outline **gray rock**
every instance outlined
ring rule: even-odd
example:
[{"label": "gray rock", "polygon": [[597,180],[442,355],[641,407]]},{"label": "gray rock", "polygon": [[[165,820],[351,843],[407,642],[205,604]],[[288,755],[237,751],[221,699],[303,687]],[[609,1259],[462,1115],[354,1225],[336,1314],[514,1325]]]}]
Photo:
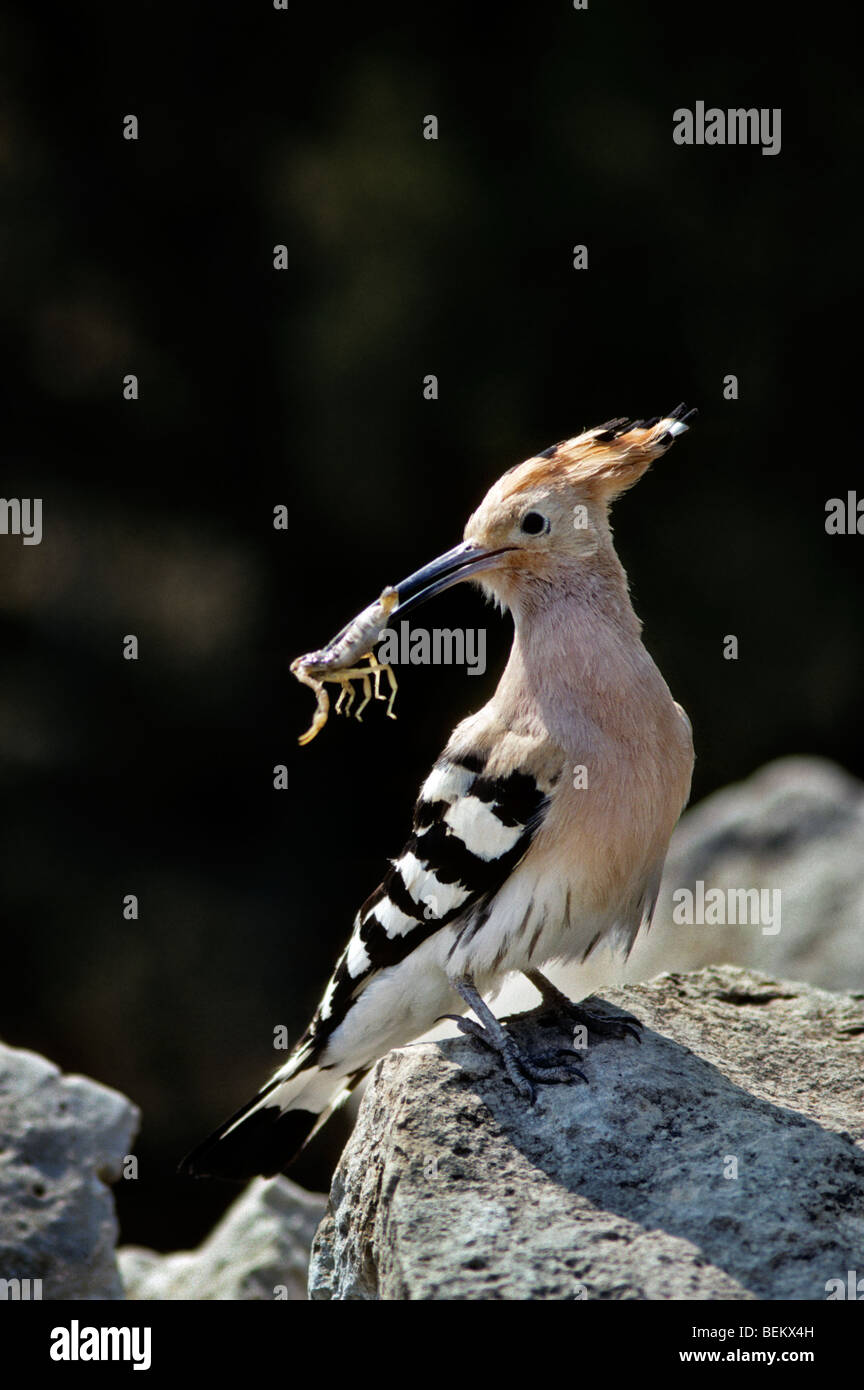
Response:
[{"label": "gray rock", "polygon": [[[334,1177],[330,1209],[313,1245],[309,1290],[312,1299],[824,1299],[827,1281],[864,1268],[864,1127],[860,1091],[864,1062],[864,995],[838,995],[723,966],[606,993],[610,1005],[631,1009],[646,1025],[641,1047],[631,1039],[592,1041],[582,1064],[591,1084],[542,1086],[535,1107],[527,1106],[503,1075],[496,1059],[468,1038],[421,1044],[392,1052],[374,1070],[355,1130]],[[545,1049],[571,1041],[567,1025],[535,1012],[510,1024],[520,1045]]]},{"label": "gray rock", "polygon": [[41,1298],[87,1300],[123,1298],[123,1291],[115,1258],[117,1224],[110,1184],[117,1181],[138,1129],[139,1112],[122,1094],[83,1077],[61,1074],[60,1069],[39,1055],[0,1044],[0,1279],[4,1298],[21,1296],[21,1286],[12,1281],[41,1280]]},{"label": "gray rock", "polygon": [[[685,814],[673,838],[651,931],[641,935],[626,965],[603,950],[590,958],[586,969],[557,977],[571,994],[605,988],[610,983],[651,979],[662,970],[689,971],[711,963],[733,963],[832,989],[864,989],[864,785],[832,763],[819,759],[791,756],[766,765],[746,781],[717,791]],[[780,889],[780,932],[764,931],[762,925],[677,925],[673,918],[673,891],[682,888],[693,890],[700,879],[709,889]]]},{"label": "gray rock", "polygon": [[164,1255],[138,1247],[122,1247],[117,1256],[128,1298],[134,1300],[305,1300],[309,1250],[314,1233],[326,1206],[326,1197],[309,1193],[283,1177],[273,1181],[255,1179],[234,1203],[208,1238],[196,1251]]}]

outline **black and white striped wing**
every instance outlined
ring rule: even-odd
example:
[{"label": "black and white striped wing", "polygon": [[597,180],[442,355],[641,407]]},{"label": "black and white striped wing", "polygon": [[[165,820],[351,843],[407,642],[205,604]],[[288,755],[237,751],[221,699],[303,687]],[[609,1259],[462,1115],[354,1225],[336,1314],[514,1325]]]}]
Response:
[{"label": "black and white striped wing", "polygon": [[316,1053],[343,1020],[352,1002],[378,971],[401,962],[431,935],[459,917],[469,925],[487,906],[527,851],[545,815],[551,786],[542,787],[531,773],[519,770],[495,778],[484,774],[485,760],[464,754],[459,760],[443,755],[424,784],[414,811],[413,834],[381,883],[357,914],[352,934],[303,1043]]},{"label": "black and white striped wing", "polygon": [[425,782],[415,809],[413,832],[402,854],[356,916],[353,932],[312,1022],[284,1065],[252,1101],[237,1112],[185,1160],[184,1172],[239,1177],[282,1171],[330,1113],[368,1070],[370,1055],[357,1056],[353,1071],[325,1056],[330,1037],[346,1022],[365,987],[381,972],[400,963],[436,932],[457,921],[468,931],[480,927],[498,891],[527,852],[543,819],[555,778],[542,785],[524,769],[497,777],[486,775],[485,760],[473,754],[444,754]]}]

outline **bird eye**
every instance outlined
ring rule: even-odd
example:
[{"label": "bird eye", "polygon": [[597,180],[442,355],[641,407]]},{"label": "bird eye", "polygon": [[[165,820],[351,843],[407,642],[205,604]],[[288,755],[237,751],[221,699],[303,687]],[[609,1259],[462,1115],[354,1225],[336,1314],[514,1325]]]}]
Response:
[{"label": "bird eye", "polygon": [[523,533],[530,535],[536,535],[550,531],[550,523],[548,518],[536,511],[530,511],[523,516],[520,524],[520,528]]}]

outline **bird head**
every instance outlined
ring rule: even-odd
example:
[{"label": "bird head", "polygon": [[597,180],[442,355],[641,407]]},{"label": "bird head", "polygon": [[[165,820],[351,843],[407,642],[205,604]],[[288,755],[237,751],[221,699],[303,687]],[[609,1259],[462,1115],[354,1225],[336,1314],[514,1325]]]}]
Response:
[{"label": "bird head", "polygon": [[607,511],[616,497],[634,484],[688,426],[686,422],[694,413],[681,406],[666,416],[644,421],[613,420],[554,446],[509,470],[493,485],[466,525],[463,542],[402,582],[398,587],[400,615],[461,580],[476,578],[493,598],[508,608],[529,591],[540,595],[549,584],[560,584],[569,575],[575,584],[601,553],[612,551]]}]

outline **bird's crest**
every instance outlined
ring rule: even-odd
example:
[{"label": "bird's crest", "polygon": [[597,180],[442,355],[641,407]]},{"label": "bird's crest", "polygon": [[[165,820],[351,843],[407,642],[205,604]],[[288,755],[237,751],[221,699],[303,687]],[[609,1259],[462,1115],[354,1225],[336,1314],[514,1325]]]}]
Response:
[{"label": "bird's crest", "polygon": [[562,486],[580,485],[589,497],[608,503],[637,481],[653,461],[668,449],[677,435],[688,430],[687,422],[696,412],[681,404],[666,416],[643,420],[614,419],[572,438],[562,441],[520,464],[506,475],[508,495],[559,481]]}]

